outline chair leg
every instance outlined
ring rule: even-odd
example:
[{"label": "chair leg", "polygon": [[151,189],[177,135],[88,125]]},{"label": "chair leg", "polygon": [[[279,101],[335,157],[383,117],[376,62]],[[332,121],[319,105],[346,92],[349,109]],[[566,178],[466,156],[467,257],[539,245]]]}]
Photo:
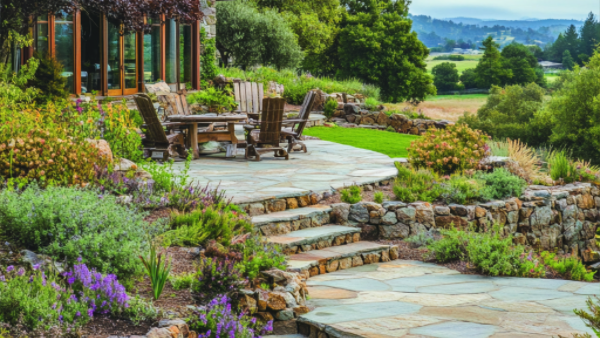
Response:
[{"label": "chair leg", "polygon": [[287,152],[290,153],[291,153],[294,145],[294,138],[292,136],[288,136],[287,139],[288,146],[287,148]]}]

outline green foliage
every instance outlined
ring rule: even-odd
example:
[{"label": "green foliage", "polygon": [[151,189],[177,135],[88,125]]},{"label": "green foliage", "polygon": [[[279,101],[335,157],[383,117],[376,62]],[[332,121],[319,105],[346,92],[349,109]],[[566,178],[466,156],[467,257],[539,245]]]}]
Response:
[{"label": "green foliage", "polygon": [[491,156],[508,157],[510,156],[509,147],[508,142],[504,141],[492,141],[487,143],[490,149],[490,152]]},{"label": "green foliage", "polygon": [[197,92],[187,96],[188,103],[192,104],[196,103],[208,106],[212,110],[218,113],[229,112],[233,111],[237,106],[234,98],[231,93],[231,89],[221,90],[217,89],[213,87],[208,88]]},{"label": "green foliage", "polygon": [[49,101],[68,99],[70,93],[67,88],[67,77],[62,76],[63,66],[56,58],[49,54],[44,55],[36,53],[35,58],[39,59],[39,66],[36,71],[34,78],[29,81],[28,85],[36,88],[40,90],[36,100],[38,103],[43,104]]},{"label": "green foliage", "polygon": [[434,76],[434,84],[439,91],[447,91],[456,89],[460,88],[458,86],[459,77],[457,68],[455,63],[445,62],[440,64],[433,67],[432,72]]},{"label": "green foliage", "polygon": [[544,118],[552,120],[552,133],[550,140],[555,146],[572,149],[574,157],[590,160],[594,163],[600,163],[600,81],[600,49],[592,58],[585,69],[576,68],[571,72],[566,72],[560,80],[562,85],[553,95],[543,112]]},{"label": "green foliage", "polygon": [[568,49],[563,52],[562,63],[564,68],[569,70],[573,70],[575,63],[571,54]]},{"label": "green foliage", "polygon": [[444,174],[451,173],[456,171],[476,168],[479,164],[479,162],[486,154],[486,144],[487,138],[485,134],[480,131],[471,129],[467,126],[463,124],[457,124],[443,129],[429,129],[425,135],[420,139],[412,142],[408,150],[410,163],[419,168],[430,168],[439,173]]},{"label": "green foliage", "polygon": [[434,238],[431,232],[427,232],[423,231],[413,235],[403,240],[406,242],[410,244],[414,247],[420,248],[421,247],[425,247],[433,243],[434,242]]},{"label": "green foliage", "polygon": [[527,187],[527,182],[521,178],[512,174],[511,172],[504,168],[498,168],[490,173],[478,173],[475,177],[483,181],[485,185],[485,192],[484,196],[489,199],[502,199],[510,197],[520,197]]},{"label": "green foliage", "polygon": [[[594,302],[592,298],[590,297],[585,301],[590,312],[580,309],[573,309],[574,313],[582,319],[587,327],[591,328],[594,333],[595,333],[596,337],[600,337],[600,306],[598,302]],[[573,338],[591,338],[591,335],[587,334],[582,335],[576,334]],[[597,301],[600,301],[600,297],[599,299],[598,296],[594,296]]]},{"label": "green foliage", "polygon": [[450,202],[460,204],[470,204],[480,200],[485,201],[490,200],[489,195],[486,190],[484,182],[479,179],[456,175],[453,175],[447,183],[444,195],[444,199]]},{"label": "green foliage", "polygon": [[561,259],[556,257],[556,254],[545,251],[540,255],[543,260],[544,264],[551,268],[557,272],[562,276],[567,279],[581,281],[592,282],[594,278],[595,271],[588,272],[585,265],[578,259],[574,257],[563,258]]},{"label": "green foliage", "polygon": [[513,245],[512,240],[512,236],[500,236],[501,227],[495,227],[494,231],[483,233],[478,233],[471,231],[460,231],[454,228],[448,230],[441,229],[442,238],[432,243],[429,248],[436,259],[441,262],[446,262],[454,260],[464,260],[475,266],[481,273],[496,276],[501,275],[512,276],[535,277],[543,275],[545,271],[544,266],[539,264],[539,262],[533,262],[524,258],[524,248],[519,245]]},{"label": "green foliage", "polygon": [[501,55],[506,65],[512,72],[513,76],[502,84],[521,84],[523,85],[532,83],[536,83],[540,86],[545,87],[546,83],[543,71],[539,65],[537,59],[527,46],[517,43],[513,43],[503,48]]},{"label": "green foliage", "polygon": [[140,166],[149,173],[154,181],[154,188],[158,191],[169,192],[178,187],[184,186],[189,176],[188,173],[190,168],[192,157],[191,152],[186,159],[184,169],[177,174],[173,168],[173,159],[160,164],[149,159],[144,163]]},{"label": "green foliage", "polygon": [[39,65],[39,60],[35,58],[32,58],[28,60],[27,64],[23,65],[18,73],[14,73],[8,64],[4,64],[0,62],[0,105],[11,105],[12,108],[16,109],[21,108],[21,104],[33,102],[39,92],[38,89],[31,87],[27,87],[27,83],[32,80],[35,76],[36,71]]},{"label": "green foliage", "polygon": [[366,99],[364,103],[366,109],[372,111],[378,110],[379,105],[381,104],[379,102],[376,98],[370,97]]},{"label": "green foliage", "polygon": [[299,74],[294,70],[290,69],[278,70],[267,67],[261,67],[256,69],[243,71],[237,68],[220,68],[219,72],[227,77],[239,78],[243,80],[263,83],[267,89],[270,80],[284,85],[285,90],[283,96],[289,104],[301,105],[308,91],[318,88],[327,93],[337,93],[344,92],[353,95],[358,93],[369,97],[373,97],[379,100],[379,88],[373,85],[367,85],[355,79],[335,80],[325,77],[316,77],[306,73]]},{"label": "green foliage", "polygon": [[168,279],[173,289],[176,290],[188,289],[191,287],[192,283],[196,276],[196,274],[194,273],[183,273],[178,275],[172,274],[169,275]]},{"label": "green foliage", "polygon": [[152,320],[156,320],[160,314],[159,310],[153,305],[152,301],[148,301],[142,298],[138,295],[134,296],[136,297],[129,298],[128,302],[129,306],[122,309],[120,316],[129,320],[135,325],[139,325],[143,322]]},{"label": "green foliage", "polygon": [[551,178],[555,181],[561,181],[565,183],[571,183],[577,179],[576,166],[569,158],[564,150],[555,150],[550,153],[547,159]]},{"label": "green foliage", "polygon": [[338,103],[335,99],[331,98],[329,98],[326,102],[323,110],[324,114],[328,119],[332,117],[336,109],[337,109]]},{"label": "green foliage", "polygon": [[474,69],[467,69],[461,74],[459,79],[466,89],[473,89],[478,87],[477,78],[477,74]]},{"label": "green foliage", "polygon": [[171,268],[171,260],[167,261],[166,254],[163,262],[163,252],[157,254],[155,245],[150,245],[150,256],[146,258],[139,256],[146,270],[146,273],[150,279],[153,292],[153,296],[155,300],[158,300],[163,290],[165,284],[169,275]]},{"label": "green foliage", "polygon": [[230,297],[238,293],[242,286],[241,274],[234,261],[227,259],[207,258],[203,258],[200,263],[196,277],[192,284],[192,294],[199,304],[207,304],[210,300],[223,295]]},{"label": "green foliage", "polygon": [[116,203],[115,197],[108,195],[101,195],[100,191],[52,187],[43,190],[33,185],[24,191],[11,191],[7,189],[0,191],[0,220],[3,235],[12,242],[30,250],[46,254],[57,260],[72,264],[81,256],[85,263],[103,273],[114,273],[120,277],[129,277],[141,273],[142,269],[138,256],[144,246],[148,245],[146,236],[162,230],[150,226],[143,219],[146,215]]},{"label": "green foliage", "polygon": [[360,202],[362,199],[362,194],[361,196],[362,189],[360,186],[354,185],[346,189],[343,189],[340,191],[341,195],[340,197],[342,201],[346,203],[353,204]]},{"label": "green foliage", "polygon": [[459,123],[465,123],[471,128],[480,130],[497,139],[518,139],[530,145],[536,146],[547,142],[551,132],[550,120],[539,113],[543,109],[545,98],[545,90],[536,84],[531,83],[523,87],[516,85],[503,88],[493,86],[486,102],[478,111],[476,115],[466,114],[459,119]]},{"label": "green foliage", "polygon": [[488,36],[482,43],[485,48],[483,57],[480,60],[475,70],[477,82],[479,88],[490,88],[494,85],[501,85],[513,77],[512,70],[506,66],[506,62],[500,53],[499,49],[499,45],[495,43],[492,36]]},{"label": "green foliage", "polygon": [[374,193],[374,202],[380,204],[384,202],[384,193],[380,191]]},{"label": "green foliage", "polygon": [[180,214],[174,214],[171,219],[170,225],[172,230],[170,230],[161,235],[164,245],[191,246],[198,246],[210,240],[215,240],[223,246],[229,246],[233,237],[243,232],[247,232],[251,230],[251,224],[239,214],[228,207],[220,205],[206,207],[205,209],[196,209],[188,213]]},{"label": "green foliage", "polygon": [[207,39],[206,27],[202,25],[200,33],[200,40],[202,44],[203,49],[200,57],[201,67],[201,73],[200,75],[202,84],[200,86],[204,89],[208,88],[208,81],[214,79],[218,74],[218,67],[216,57],[216,38]]},{"label": "green foliage", "polygon": [[287,267],[286,259],[287,258],[280,246],[270,243],[264,238],[257,236],[251,236],[243,243],[236,246],[235,249],[243,253],[243,258],[237,265],[241,274],[252,280],[257,278],[259,276],[259,272],[274,268],[285,271]]},{"label": "green foliage", "polygon": [[410,2],[405,0],[399,1],[374,0],[369,2],[345,1],[347,8],[348,14],[343,17],[338,38],[335,43],[337,56],[332,57],[339,63],[337,76],[344,77],[352,77],[356,76],[365,82],[378,85],[381,89],[382,97],[386,102],[415,101],[423,101],[427,95],[435,95],[436,91],[431,78],[427,72],[425,60],[430,52],[418,39],[416,34],[412,32],[412,23],[408,17],[408,6]]},{"label": "green foliage", "polygon": [[245,68],[259,64],[274,66],[279,69],[284,68],[295,68],[302,59],[302,52],[298,44],[298,40],[289,25],[281,15],[273,10],[267,10],[260,12],[249,3],[239,0],[217,3],[217,48],[226,64],[232,56],[236,65]]},{"label": "green foliage", "polygon": [[398,175],[394,183],[393,191],[399,201],[410,203],[418,201],[432,202],[438,199],[444,191],[444,189],[439,183],[439,177],[434,173],[428,170],[418,170],[410,169],[404,166],[399,162],[395,162],[395,165],[398,171]]},{"label": "green foliage", "polygon": [[458,55],[452,54],[450,55],[442,55],[434,57],[433,60],[441,60],[458,61],[464,61],[465,59],[466,58],[462,55]]}]

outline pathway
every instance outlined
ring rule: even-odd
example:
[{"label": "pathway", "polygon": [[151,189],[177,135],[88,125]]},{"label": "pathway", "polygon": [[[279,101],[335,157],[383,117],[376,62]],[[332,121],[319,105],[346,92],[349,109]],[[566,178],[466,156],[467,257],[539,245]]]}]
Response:
[{"label": "pathway", "polygon": [[[308,153],[298,152],[292,152],[288,161],[280,158],[270,157],[268,153],[258,162],[245,160],[242,153],[235,158],[225,158],[223,154],[208,155],[192,162],[189,174],[192,180],[203,185],[210,183],[215,186],[219,184],[225,190],[228,197],[233,198],[233,203],[247,203],[274,198],[295,197],[308,194],[312,191],[319,192],[354,184],[365,185],[395,177],[397,172],[394,166],[394,160],[385,155],[371,151],[325,141],[311,140],[305,142],[308,148]],[[183,163],[175,163],[174,167],[178,169],[183,168]]]},{"label": "pathway", "polygon": [[515,338],[571,337],[573,333],[587,332],[593,334],[573,312],[573,308],[586,308],[585,301],[589,295],[600,293],[600,284],[558,280],[499,277],[488,277],[473,275],[462,275],[456,271],[432,264],[415,261],[396,260],[391,262],[372,264],[312,277],[308,281],[311,306],[317,307],[299,320],[322,329],[332,337],[387,337],[424,338],[428,337]]}]

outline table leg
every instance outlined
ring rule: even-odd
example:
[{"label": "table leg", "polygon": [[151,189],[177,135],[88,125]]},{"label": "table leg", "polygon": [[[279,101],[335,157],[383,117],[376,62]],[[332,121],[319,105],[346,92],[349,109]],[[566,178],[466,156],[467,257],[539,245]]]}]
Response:
[{"label": "table leg", "polygon": [[193,157],[194,159],[198,159],[199,158],[198,139],[198,123],[191,123],[190,128],[190,132],[191,148],[193,153]]},{"label": "table leg", "polygon": [[235,123],[233,122],[228,122],[227,127],[228,125],[228,129],[230,136],[231,144],[227,146],[227,150],[226,157],[234,157],[237,153],[237,148],[238,140],[236,136],[235,135]]}]

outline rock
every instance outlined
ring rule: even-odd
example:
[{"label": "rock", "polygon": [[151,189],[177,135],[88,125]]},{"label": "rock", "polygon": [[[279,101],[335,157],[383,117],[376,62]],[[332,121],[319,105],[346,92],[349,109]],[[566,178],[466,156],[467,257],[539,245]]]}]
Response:
[{"label": "rock", "polygon": [[552,219],[552,210],[550,206],[545,206],[541,207],[537,207],[531,216],[531,225],[533,230],[536,230],[538,226],[539,227],[545,226],[549,225]]},{"label": "rock", "polygon": [[435,218],[435,221],[436,227],[441,228],[448,229],[452,227],[463,230],[468,227],[468,222],[462,218],[457,216],[439,216]]},{"label": "rock", "polygon": [[410,231],[410,226],[400,223],[394,225],[379,225],[379,235],[380,239],[390,239],[399,238],[403,239],[409,237]]},{"label": "rock", "polygon": [[172,338],[172,331],[167,328],[152,328],[146,335],[147,338]]},{"label": "rock", "polygon": [[339,270],[344,270],[352,267],[352,258],[348,257],[346,258],[341,258],[339,261]]},{"label": "rock", "polygon": [[416,209],[413,207],[408,207],[404,208],[398,209],[396,211],[397,218],[400,222],[407,223],[414,222],[416,219]]},{"label": "rock", "polygon": [[327,263],[326,269],[328,273],[334,272],[338,270],[339,266],[339,260],[332,260]]},{"label": "rock", "polygon": [[290,320],[294,318],[294,312],[292,309],[288,308],[288,309],[283,310],[276,313],[274,317],[279,321],[286,321]]},{"label": "rock", "polygon": [[353,257],[352,258],[352,267],[362,266],[364,264],[362,259],[360,255],[358,255]]},{"label": "rock", "polygon": [[310,200],[309,196],[305,195],[304,196],[300,196],[296,199],[298,199],[298,205],[301,207],[305,207],[309,205],[310,204]]},{"label": "rock", "polygon": [[124,158],[119,158],[119,163],[115,164],[114,169],[114,170],[119,171],[131,171],[129,170],[135,171],[139,168],[138,167],[134,162]]},{"label": "rock", "polygon": [[105,159],[112,163],[113,161],[113,155],[110,146],[107,141],[102,139],[98,140],[90,139],[86,139],[86,141],[96,148],[98,149],[98,154]]},{"label": "rock", "polygon": [[286,200],[282,199],[277,199],[265,202],[265,208],[267,213],[279,212],[280,211],[285,211],[287,205]]},{"label": "rock", "polygon": [[435,225],[435,221],[434,216],[433,209],[430,203],[424,202],[416,202],[409,205],[412,206],[416,209],[416,221],[429,227]]},{"label": "rock", "polygon": [[263,204],[261,203],[254,203],[247,206],[247,212],[249,216],[253,216],[260,215],[265,213],[265,208]]},{"label": "rock", "polygon": [[344,203],[336,203],[329,206],[332,208],[331,216],[332,220],[333,221],[338,224],[345,224],[347,223],[349,219],[350,209],[350,204]]},{"label": "rock", "polygon": [[286,199],[287,205],[287,209],[294,209],[298,208],[298,202],[296,198],[288,198]]},{"label": "rock", "polygon": [[254,314],[254,318],[255,317],[262,322],[267,323],[265,322],[271,321],[274,319],[272,315],[268,312],[258,312]]},{"label": "rock", "polygon": [[477,206],[475,209],[475,217],[480,218],[485,217],[487,213],[487,212],[484,208]]},{"label": "rock", "polygon": [[514,244],[525,245],[527,241],[527,240],[526,236],[521,233],[515,233],[513,237],[513,242]]},{"label": "rock", "polygon": [[581,199],[577,202],[577,206],[581,209],[589,209],[594,208],[595,204],[594,200],[591,194],[583,194],[582,196],[581,194]]},{"label": "rock", "polygon": [[270,293],[267,302],[267,308],[274,311],[278,311],[282,310],[286,308],[286,299],[281,294],[275,293],[271,292],[273,293]]},{"label": "rock", "polygon": [[400,258],[399,253],[399,248],[397,245],[393,245],[391,246],[390,247],[389,256],[391,260],[395,260]]},{"label": "rock", "polygon": [[343,109],[345,114],[348,115],[353,115],[360,114],[360,109],[359,105],[350,103],[346,103]]},{"label": "rock", "polygon": [[384,202],[382,205],[383,208],[390,211],[395,211],[400,208],[406,207],[406,203],[394,201],[392,202]]},{"label": "rock", "polygon": [[273,334],[276,335],[293,335],[298,333],[298,327],[296,321],[297,320],[290,320],[286,321],[275,321],[273,324]]},{"label": "rock", "polygon": [[446,206],[435,206],[434,209],[434,213],[439,216],[449,216],[450,214],[450,208]]},{"label": "rock", "polygon": [[418,223],[415,223],[410,225],[410,235],[408,236],[413,236],[423,232],[427,232],[427,228],[423,225]]},{"label": "rock", "polygon": [[459,216],[464,217],[468,216],[468,211],[466,207],[462,205],[458,205],[455,204],[451,205],[450,206],[450,210],[451,208],[453,214]]},{"label": "rock", "polygon": [[381,222],[386,225],[393,225],[397,223],[397,218],[395,212],[388,212],[382,217]]},{"label": "rock", "polygon": [[350,207],[348,220],[353,221],[360,223],[365,223],[369,222],[369,213],[367,208],[366,205],[358,203],[351,206]]},{"label": "rock", "polygon": [[311,311],[310,310],[308,307],[304,306],[298,306],[293,309],[293,311],[296,316],[296,317],[300,315],[305,314]]}]

